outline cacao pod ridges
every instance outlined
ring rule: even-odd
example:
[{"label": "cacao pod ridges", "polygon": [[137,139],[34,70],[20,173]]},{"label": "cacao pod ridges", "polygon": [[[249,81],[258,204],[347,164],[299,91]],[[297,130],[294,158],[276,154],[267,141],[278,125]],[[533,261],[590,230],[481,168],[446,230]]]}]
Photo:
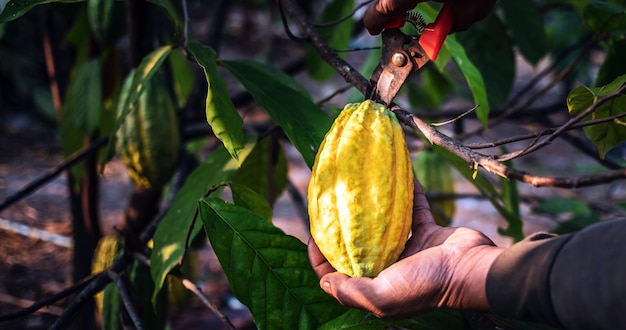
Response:
[{"label": "cacao pod ridges", "polygon": [[309,212],[312,236],[322,253],[336,270],[352,277],[373,277],[398,259],[410,234],[413,197],[413,177],[412,166],[403,130],[394,114],[382,105],[366,99],[365,102],[348,104],[337,118],[321,144],[313,167],[308,190]]}]

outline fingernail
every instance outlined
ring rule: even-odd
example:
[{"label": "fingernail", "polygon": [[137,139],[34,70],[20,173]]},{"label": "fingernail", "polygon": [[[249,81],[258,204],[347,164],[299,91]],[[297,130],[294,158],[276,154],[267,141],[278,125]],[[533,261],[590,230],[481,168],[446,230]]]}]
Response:
[{"label": "fingernail", "polygon": [[330,289],[331,285],[329,281],[324,281],[322,284],[324,288],[326,288]]}]

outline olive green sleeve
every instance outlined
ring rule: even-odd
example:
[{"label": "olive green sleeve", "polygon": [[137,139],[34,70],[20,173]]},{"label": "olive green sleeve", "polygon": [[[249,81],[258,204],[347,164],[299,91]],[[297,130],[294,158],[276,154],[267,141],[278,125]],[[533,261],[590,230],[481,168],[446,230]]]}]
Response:
[{"label": "olive green sleeve", "polygon": [[490,269],[487,280],[487,296],[491,309],[498,314],[524,320],[535,321],[562,328],[573,329],[626,329],[626,240],[626,220],[614,220],[600,223],[589,227],[574,234],[555,237],[547,234],[534,235],[508,249],[499,256]]}]

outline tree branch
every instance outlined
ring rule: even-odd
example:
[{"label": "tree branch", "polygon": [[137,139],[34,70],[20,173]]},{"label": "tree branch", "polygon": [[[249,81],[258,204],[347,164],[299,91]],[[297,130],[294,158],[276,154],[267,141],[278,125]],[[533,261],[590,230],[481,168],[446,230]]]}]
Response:
[{"label": "tree branch", "polygon": [[[424,135],[430,142],[444,148],[472,165],[476,165],[484,168],[488,171],[509,179],[521,181],[535,187],[549,187],[574,188],[607,183],[616,179],[626,179],[626,169],[620,169],[594,175],[587,175],[573,178],[540,176],[523,171],[510,168],[494,159],[493,157],[473,151],[462,143],[436,130],[421,119],[412,115],[397,105],[393,105],[392,109],[400,121]],[[307,37],[311,44],[325,61],[335,69],[347,82],[351,84],[364,95],[369,84],[368,80],[332,50],[310,22],[304,13],[293,0],[280,0],[284,9],[300,26],[302,34]],[[551,135],[555,137],[577,121],[565,125]],[[596,103],[584,113],[593,112],[600,104]],[[606,95],[607,100],[615,97],[615,95]],[[624,87],[617,92],[623,92]]]}]

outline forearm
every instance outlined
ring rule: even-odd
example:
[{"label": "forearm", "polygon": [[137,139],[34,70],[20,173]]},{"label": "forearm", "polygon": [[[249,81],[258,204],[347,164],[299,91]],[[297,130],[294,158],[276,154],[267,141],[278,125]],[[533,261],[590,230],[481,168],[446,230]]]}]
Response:
[{"label": "forearm", "polygon": [[626,302],[623,298],[626,294],[624,282],[626,278],[626,250],[623,246],[623,239],[626,232],[626,221],[609,221],[590,227],[575,234],[558,237],[535,237],[515,245],[503,252],[494,262],[487,276],[486,295],[491,309],[500,314],[517,318],[541,322],[559,327],[574,328],[626,328],[626,318],[623,313],[626,309]]}]

